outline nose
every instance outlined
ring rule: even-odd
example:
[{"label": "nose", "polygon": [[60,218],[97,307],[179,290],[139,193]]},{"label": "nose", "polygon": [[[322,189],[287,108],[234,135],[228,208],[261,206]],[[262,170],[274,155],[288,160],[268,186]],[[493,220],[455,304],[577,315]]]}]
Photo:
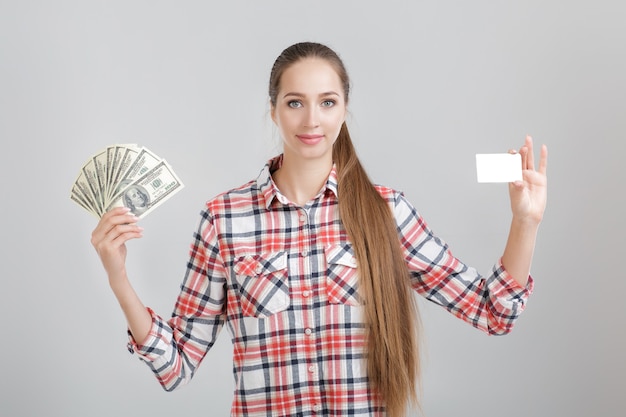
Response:
[{"label": "nose", "polygon": [[311,106],[307,109],[304,123],[304,127],[311,128],[318,127],[319,125],[319,112],[317,107],[315,106]]}]

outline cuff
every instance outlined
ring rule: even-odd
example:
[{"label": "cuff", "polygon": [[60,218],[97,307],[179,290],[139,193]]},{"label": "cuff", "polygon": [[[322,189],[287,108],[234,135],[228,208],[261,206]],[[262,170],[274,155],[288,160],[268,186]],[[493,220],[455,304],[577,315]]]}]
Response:
[{"label": "cuff", "polygon": [[519,284],[505,268],[502,263],[502,259],[500,258],[494,267],[492,276],[494,277],[493,281],[491,282],[490,289],[495,295],[504,292],[510,294],[516,298],[520,297],[524,299],[531,295],[534,289],[534,279],[530,274],[525,287]]},{"label": "cuff", "polygon": [[140,359],[151,362],[163,354],[169,344],[168,332],[164,326],[163,320],[150,308],[146,308],[152,319],[152,326],[146,338],[140,342],[136,341],[129,329],[127,329],[128,340],[127,347],[128,351],[132,354],[137,354]]}]

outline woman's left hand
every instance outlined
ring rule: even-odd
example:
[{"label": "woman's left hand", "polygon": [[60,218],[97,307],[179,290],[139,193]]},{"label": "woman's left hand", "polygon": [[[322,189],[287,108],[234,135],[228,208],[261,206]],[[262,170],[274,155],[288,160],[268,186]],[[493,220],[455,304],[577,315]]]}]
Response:
[{"label": "woman's left hand", "polygon": [[541,222],[546,205],[547,197],[547,175],[546,177],[548,151],[546,145],[542,145],[540,153],[540,159],[537,171],[535,167],[533,149],[533,139],[528,135],[525,140],[525,144],[520,148],[519,152],[522,158],[522,181],[518,181],[509,183],[509,191],[513,218],[519,221],[537,223]]}]

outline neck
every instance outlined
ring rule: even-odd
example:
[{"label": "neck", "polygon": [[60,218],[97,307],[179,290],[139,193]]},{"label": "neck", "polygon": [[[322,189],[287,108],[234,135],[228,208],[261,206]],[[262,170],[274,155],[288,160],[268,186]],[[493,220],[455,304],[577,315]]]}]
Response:
[{"label": "neck", "polygon": [[328,178],[332,165],[332,160],[326,163],[301,161],[294,161],[284,158],[283,163],[280,169],[274,172],[272,176],[274,181],[281,193],[291,201],[301,206],[305,204],[316,196]]}]

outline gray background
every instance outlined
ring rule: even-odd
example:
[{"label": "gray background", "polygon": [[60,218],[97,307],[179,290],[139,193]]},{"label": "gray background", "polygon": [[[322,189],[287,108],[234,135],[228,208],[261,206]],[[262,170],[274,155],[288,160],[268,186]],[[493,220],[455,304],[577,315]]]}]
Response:
[{"label": "gray background", "polygon": [[3,242],[0,291],[1,337],[0,416],[70,416],[227,415],[231,399],[231,346],[225,331],[190,385],[174,393],[164,393],[145,366],[126,352],[125,323],[89,239],[96,220],[69,200],[69,190],[84,160],[110,143],[140,143],[168,160],[187,187],[142,221],[146,237],[129,245],[129,271],[144,302],[166,317],[170,315],[185,268],[188,247],[201,205],[215,194],[254,178],[267,158],[278,152],[279,140],[269,118],[266,89],[271,63],[284,47],[301,40],[321,41],[338,50],[354,80],[349,122],[360,156],[375,181],[403,190],[436,233],[448,242],[457,256],[486,273],[502,252],[510,218],[506,185],[475,182],[474,153],[502,152],[521,145],[527,132],[549,147],[549,203],[540,231],[532,273],[536,279],[536,290],[512,335],[490,338],[432,305],[421,302],[425,333],[424,408],[427,416],[623,416],[625,359],[624,254],[626,246],[623,208],[626,92],[626,7],[620,1],[323,1],[289,1],[0,1],[0,116]]}]

